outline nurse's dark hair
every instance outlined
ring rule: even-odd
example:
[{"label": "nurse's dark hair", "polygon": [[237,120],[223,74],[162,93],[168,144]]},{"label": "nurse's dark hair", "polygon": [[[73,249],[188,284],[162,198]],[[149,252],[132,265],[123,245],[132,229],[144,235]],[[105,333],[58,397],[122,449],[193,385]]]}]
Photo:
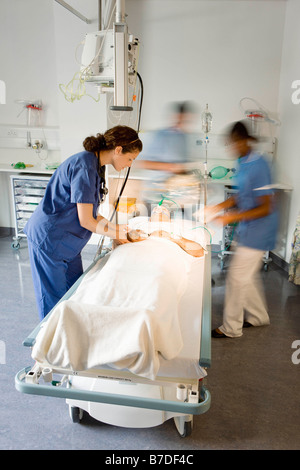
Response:
[{"label": "nurse's dark hair", "polygon": [[98,133],[96,136],[90,136],[86,138],[83,142],[83,146],[85,150],[91,152],[95,152],[103,150],[113,150],[118,146],[122,146],[122,153],[131,153],[137,151],[141,152],[143,147],[142,141],[140,140],[137,132],[133,129],[127,126],[118,125],[108,130],[103,134]]},{"label": "nurse's dark hair", "polygon": [[257,139],[249,133],[247,126],[241,121],[240,121],[233,123],[228,132],[228,135],[231,139],[236,140],[251,140],[256,141]]}]

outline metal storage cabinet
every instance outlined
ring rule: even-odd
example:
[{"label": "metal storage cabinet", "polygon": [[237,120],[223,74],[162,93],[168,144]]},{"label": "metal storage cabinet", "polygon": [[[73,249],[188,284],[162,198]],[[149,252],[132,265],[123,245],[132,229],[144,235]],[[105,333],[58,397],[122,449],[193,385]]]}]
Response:
[{"label": "metal storage cabinet", "polygon": [[50,177],[30,176],[15,176],[11,175],[12,201],[13,199],[15,226],[15,237],[13,237],[12,248],[16,249],[20,249],[20,239],[26,236],[23,230],[27,222],[43,197]]},{"label": "metal storage cabinet", "polygon": [[[223,271],[225,264],[225,260],[226,256],[234,254],[234,245],[235,243],[233,239],[236,224],[230,224],[223,227],[223,233],[221,251],[218,255],[221,261],[221,268]],[[233,196],[237,193],[237,189],[231,187],[225,186],[224,193],[224,200],[226,200]]]}]

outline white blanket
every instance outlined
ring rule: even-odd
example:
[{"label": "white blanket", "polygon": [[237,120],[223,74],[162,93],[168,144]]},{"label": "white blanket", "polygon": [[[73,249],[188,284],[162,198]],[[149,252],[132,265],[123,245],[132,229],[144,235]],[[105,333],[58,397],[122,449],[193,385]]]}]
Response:
[{"label": "white blanket", "polygon": [[167,360],[172,359],[178,355],[183,345],[178,315],[178,305],[187,285],[187,274],[194,259],[175,244],[168,240],[153,237],[141,242],[122,245],[113,251],[104,267],[100,270],[96,268],[86,275],[77,290],[69,299],[58,304],[37,336],[32,352],[32,357],[39,362],[79,371],[106,365],[119,369],[127,369],[136,374],[152,379],[156,377],[160,364],[160,354]]}]

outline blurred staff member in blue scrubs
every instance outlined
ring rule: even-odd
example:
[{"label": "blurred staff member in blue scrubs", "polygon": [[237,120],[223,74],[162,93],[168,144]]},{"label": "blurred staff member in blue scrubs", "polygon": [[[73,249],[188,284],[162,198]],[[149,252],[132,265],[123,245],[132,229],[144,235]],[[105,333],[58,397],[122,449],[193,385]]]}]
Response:
[{"label": "blurred staff member in blue scrubs", "polygon": [[169,126],[155,131],[147,143],[145,143],[144,148],[137,163],[136,167],[145,170],[145,177],[143,191],[143,198],[146,203],[158,203],[160,199],[161,193],[165,191],[167,180],[173,175],[187,173],[187,164],[196,162],[190,144],[190,135],[197,118],[197,107],[193,102],[185,101],[170,104],[170,122]]},{"label": "blurred staff member in blue scrubs", "polygon": [[[208,213],[223,225],[238,223],[238,245],[232,258],[226,280],[225,301],[223,316],[223,324],[211,332],[214,338],[239,337],[243,335],[243,327],[267,325],[270,323],[269,317],[259,275],[259,271],[262,265],[264,252],[275,249],[278,221],[273,192],[268,187],[271,183],[271,177],[268,163],[262,156],[253,150],[253,143],[255,139],[249,133],[243,122],[238,122],[233,125],[229,133],[230,142],[234,153],[239,159],[237,178],[238,191],[237,195],[212,208],[208,208]],[[232,208],[234,209],[222,215],[216,215],[222,210]]]},{"label": "blurred staff member in blue scrubs", "polygon": [[44,318],[80,276],[83,272],[81,252],[91,236],[92,232],[110,237],[118,243],[127,243],[127,226],[114,224],[101,216],[97,216],[97,210],[100,203],[104,200],[107,190],[105,186],[105,165],[110,164],[118,171],[130,166],[142,149],[142,143],[134,129],[126,126],[117,126],[108,130],[104,134],[88,137],[82,142],[85,150],[70,157],[60,164],[48,183],[44,197],[26,225],[24,231],[27,235],[29,253],[35,292],[40,319]]}]

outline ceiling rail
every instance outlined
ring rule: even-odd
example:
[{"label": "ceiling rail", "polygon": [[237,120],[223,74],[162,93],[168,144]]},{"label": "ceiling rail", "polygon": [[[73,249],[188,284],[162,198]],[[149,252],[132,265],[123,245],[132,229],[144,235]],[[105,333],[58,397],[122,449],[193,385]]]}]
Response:
[{"label": "ceiling rail", "polygon": [[88,19],[80,13],[75,9],[69,5],[69,4],[62,0],[54,0],[62,6],[64,7],[79,18],[88,24],[91,24],[92,22],[92,21]]}]

